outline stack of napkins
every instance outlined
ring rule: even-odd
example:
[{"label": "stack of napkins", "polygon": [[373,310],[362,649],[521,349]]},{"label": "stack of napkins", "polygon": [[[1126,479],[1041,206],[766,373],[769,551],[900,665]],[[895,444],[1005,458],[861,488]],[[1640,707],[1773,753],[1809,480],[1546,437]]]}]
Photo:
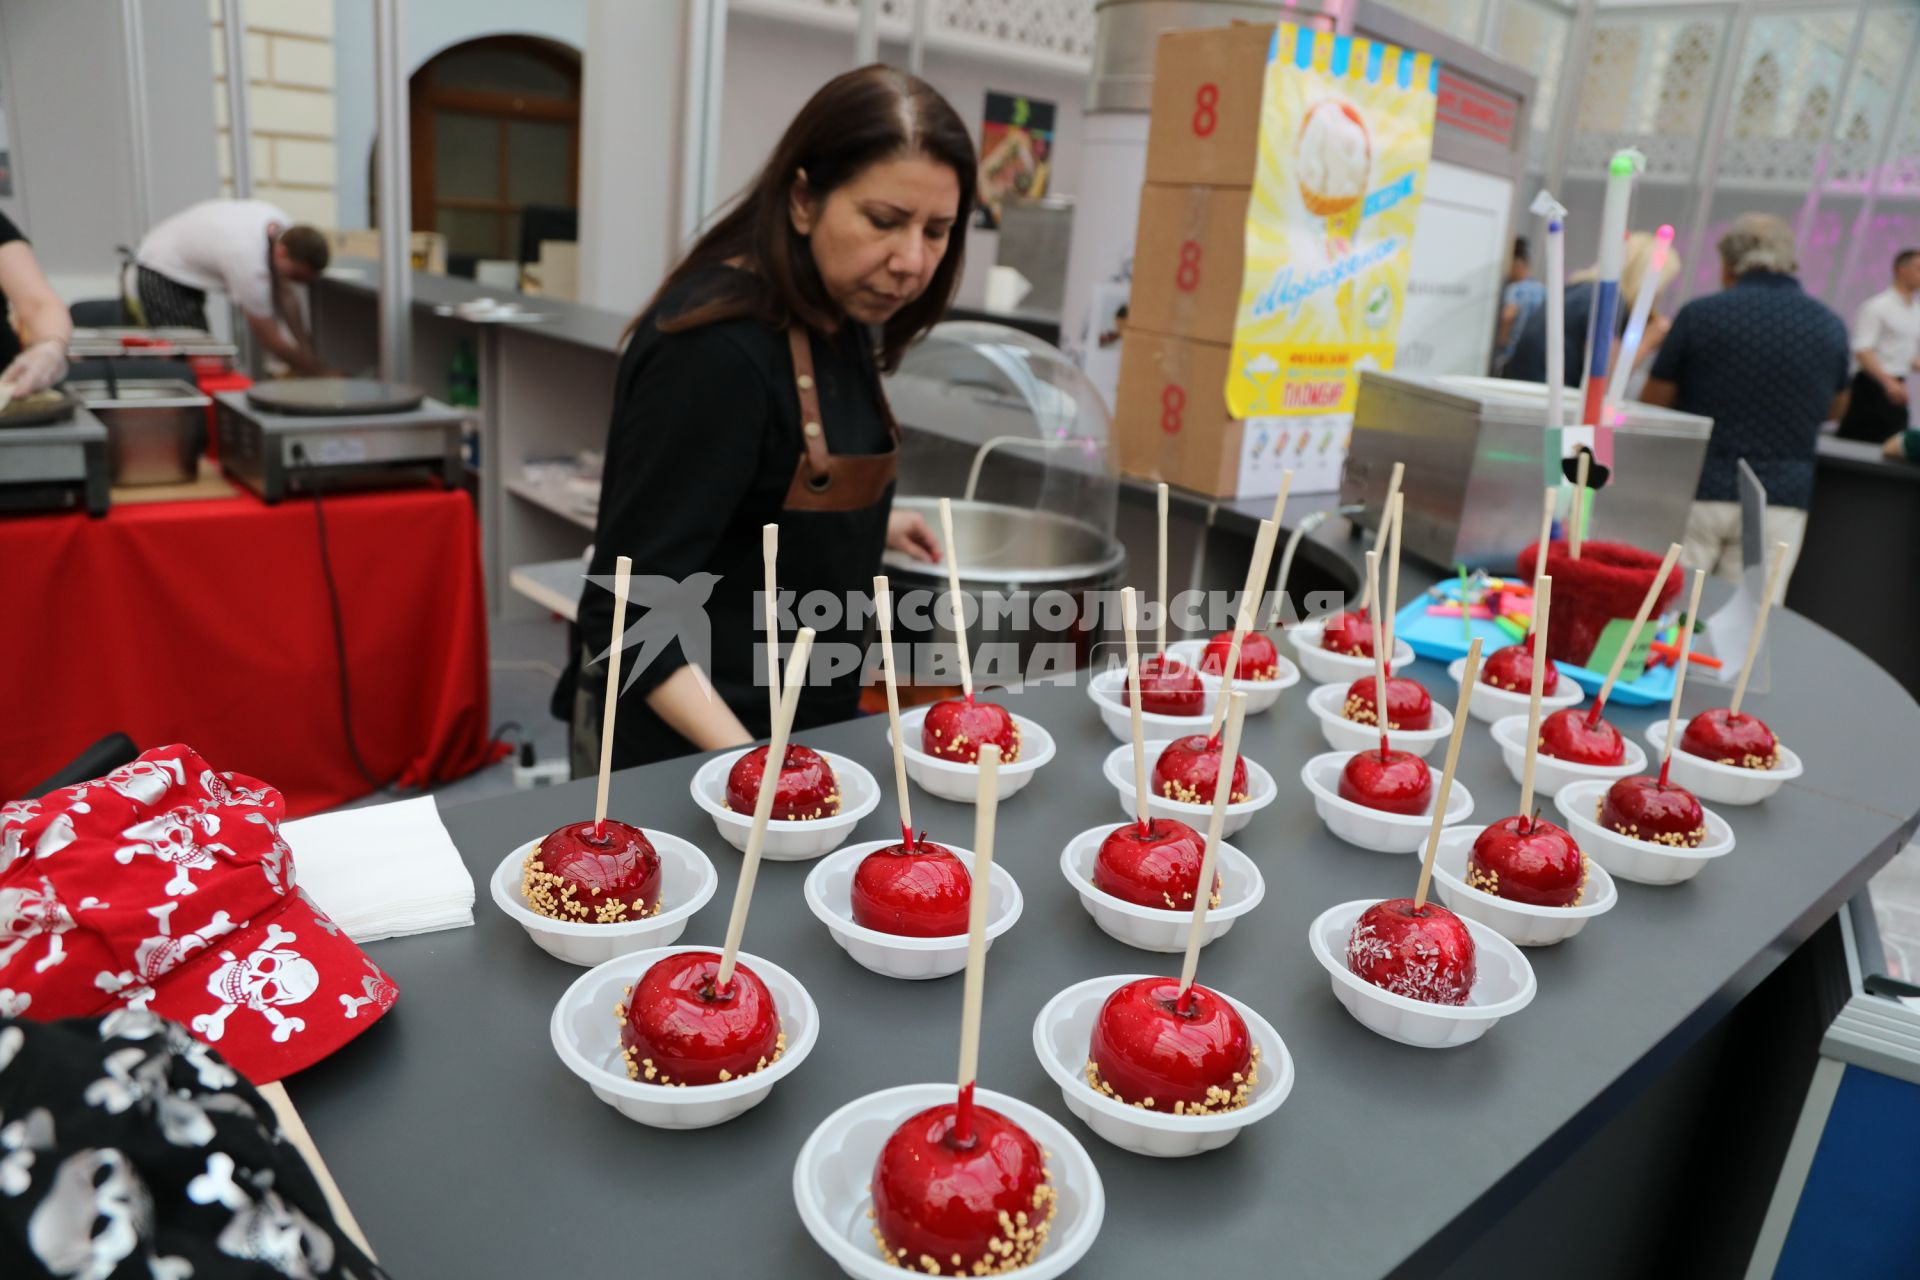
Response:
[{"label": "stack of napkins", "polygon": [[435,801],[429,796],[284,822],[280,831],[292,849],[297,883],[356,943],[471,925],[476,886],[439,817]]}]

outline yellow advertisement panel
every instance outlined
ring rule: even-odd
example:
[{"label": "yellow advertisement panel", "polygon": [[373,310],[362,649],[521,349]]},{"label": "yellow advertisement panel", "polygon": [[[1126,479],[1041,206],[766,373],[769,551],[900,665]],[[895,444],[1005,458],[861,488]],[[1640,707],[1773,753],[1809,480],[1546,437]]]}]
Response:
[{"label": "yellow advertisement panel", "polygon": [[1391,369],[1410,268],[1410,250],[1431,152],[1438,69],[1431,56],[1360,38],[1331,35],[1281,23],[1270,45],[1259,136],[1259,159],[1246,228],[1246,263],[1227,383],[1227,401],[1235,417],[1349,413],[1352,409],[1359,369]]}]

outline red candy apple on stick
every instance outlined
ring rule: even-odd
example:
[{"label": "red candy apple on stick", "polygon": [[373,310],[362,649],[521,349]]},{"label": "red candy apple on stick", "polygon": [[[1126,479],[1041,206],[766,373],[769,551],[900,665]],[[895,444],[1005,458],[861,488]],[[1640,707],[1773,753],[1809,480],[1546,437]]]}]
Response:
[{"label": "red candy apple on stick", "polygon": [[1020,749],[1020,729],[1010,713],[996,704],[975,700],[970,659],[964,624],[964,598],[960,590],[959,557],[953,531],[950,499],[939,500],[939,514],[944,545],[963,693],[963,699],[948,699],[933,704],[923,722],[922,750],[933,756],[966,764],[977,763],[981,747],[989,743],[997,747],[1004,763],[1018,760]]},{"label": "red candy apple on stick", "polygon": [[[1392,729],[1419,731],[1432,727],[1432,704],[1430,695],[1417,680],[1391,675],[1391,656],[1396,649],[1395,631],[1398,573],[1405,494],[1394,494],[1390,516],[1391,535],[1387,553],[1387,589],[1382,601],[1384,610],[1379,618],[1380,644],[1384,646],[1385,694],[1388,709],[1387,726]],[[1377,712],[1379,684],[1375,678],[1362,677],[1351,684],[1342,709],[1343,718],[1364,723],[1380,723]]]},{"label": "red candy apple on stick", "polygon": [[1630,837],[1679,848],[1697,848],[1707,835],[1704,809],[1692,792],[1670,781],[1671,759],[1676,746],[1678,711],[1690,662],[1693,622],[1697,618],[1705,572],[1696,570],[1682,630],[1659,775],[1624,778],[1612,784],[1601,803],[1596,820],[1605,828]]},{"label": "red candy apple on stick", "polygon": [[[1349,656],[1372,657],[1374,641],[1371,619],[1377,588],[1369,583],[1364,585],[1361,599],[1354,608],[1335,614],[1327,620],[1322,633],[1321,648]],[[1390,526],[1394,525],[1394,513],[1404,473],[1404,463],[1396,462],[1393,467],[1382,508],[1381,523],[1375,539],[1375,550],[1384,549]]]},{"label": "red candy apple on stick", "polygon": [[[811,748],[789,743],[782,757],[771,818],[777,821],[811,820],[835,816],[839,812],[841,796],[838,782],[828,762]],[[764,605],[770,720],[778,713],[781,696],[777,610],[777,576],[778,524],[763,525]],[[730,768],[726,788],[727,807],[736,812],[751,812],[757,798],[771,748],[755,748],[741,755]]]},{"label": "red candy apple on stick", "polygon": [[[1643,599],[1615,655],[1606,678],[1590,709],[1563,708],[1547,718],[1540,728],[1539,746],[1549,756],[1576,764],[1599,766],[1618,766],[1625,758],[1625,742],[1615,726],[1601,718],[1606,702],[1680,555],[1680,544],[1671,544]],[[1535,599],[1535,623],[1537,635],[1545,633],[1544,605]]]},{"label": "red candy apple on stick", "polygon": [[[1223,675],[1222,697],[1226,696],[1235,682],[1276,680],[1279,674],[1279,652],[1272,639],[1259,629],[1242,630],[1237,626],[1233,630],[1216,634],[1210,638],[1201,658],[1201,669],[1209,674]],[[1285,470],[1270,519],[1277,530],[1281,525],[1293,478],[1292,469]],[[1266,578],[1262,576],[1259,588],[1264,589]]]},{"label": "red candy apple on stick", "polygon": [[1772,731],[1758,718],[1740,711],[1789,549],[1786,543],[1776,543],[1769,567],[1765,587],[1734,693],[1727,709],[1713,709],[1691,719],[1681,738],[1680,750],[1718,763],[1760,770],[1773,769],[1779,761],[1779,741]]},{"label": "red candy apple on stick", "polygon": [[[1156,651],[1141,664],[1139,703],[1149,713],[1178,716],[1198,716],[1204,712],[1206,690],[1194,668],[1166,654],[1167,619],[1170,608],[1168,592],[1168,542],[1169,488],[1164,482],[1157,485],[1157,588],[1160,607],[1157,624]],[[1130,689],[1128,697],[1136,698]]]},{"label": "red candy apple on stick", "polygon": [[[1425,761],[1412,753],[1390,749],[1389,730],[1382,727],[1379,751],[1356,751],[1344,765],[1337,791],[1341,798],[1372,809],[1405,815],[1416,815],[1423,812],[1431,794],[1431,772]],[[1378,610],[1370,621],[1374,632],[1375,705],[1388,704],[1385,649]],[[1366,552],[1369,588],[1377,587],[1379,572],[1379,552]]]},{"label": "red candy apple on stick", "polygon": [[[1505,692],[1516,692],[1529,687],[1533,648],[1537,643],[1534,621],[1540,616],[1536,602],[1534,617],[1530,618],[1527,638],[1522,642],[1495,650],[1483,666],[1481,680]],[[1545,488],[1541,527],[1536,558],[1536,579],[1544,575],[1557,493],[1553,486]],[[1553,696],[1558,686],[1559,672],[1550,661],[1545,668],[1543,696]]]}]

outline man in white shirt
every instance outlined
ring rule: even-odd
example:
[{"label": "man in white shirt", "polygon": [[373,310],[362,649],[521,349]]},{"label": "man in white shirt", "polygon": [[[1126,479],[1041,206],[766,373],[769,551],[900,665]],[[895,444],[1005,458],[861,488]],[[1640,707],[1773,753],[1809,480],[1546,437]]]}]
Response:
[{"label": "man in white shirt", "polygon": [[1853,329],[1852,346],[1859,368],[1853,381],[1848,410],[1839,427],[1840,437],[1879,443],[1905,430],[1909,423],[1909,400],[1905,379],[1920,362],[1920,253],[1920,249],[1905,249],[1895,256],[1892,285],[1860,306]]},{"label": "man in white shirt", "polygon": [[207,328],[204,301],[207,291],[223,292],[242,310],[259,346],[301,374],[320,373],[324,368],[314,353],[293,287],[311,282],[326,266],[330,255],[325,236],[311,226],[295,225],[282,209],[259,200],[208,200],[193,205],[150,228],[136,252],[136,300],[147,326]]}]

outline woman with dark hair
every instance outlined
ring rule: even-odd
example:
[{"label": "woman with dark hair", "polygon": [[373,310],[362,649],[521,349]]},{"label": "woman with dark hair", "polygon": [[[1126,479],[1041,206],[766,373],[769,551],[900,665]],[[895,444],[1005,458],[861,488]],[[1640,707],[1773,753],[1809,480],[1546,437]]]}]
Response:
[{"label": "woman with dark hair", "polygon": [[[753,599],[761,583],[761,527],[777,520],[781,593],[830,593],[840,620],[818,628],[816,653],[849,652],[864,639],[865,618],[850,602],[865,599],[886,547],[936,561],[940,548],[921,518],[890,511],[899,435],[878,380],[947,310],[959,278],[978,162],[964,124],[950,105],[922,80],[877,64],[841,75],[822,87],[797,115],[751,186],[672,271],[634,324],[619,368],[591,569],[579,610],[581,676],[573,702],[573,767],[578,776],[597,768],[612,614],[611,579],[618,556],[631,556],[635,581],[622,677],[623,701],[613,751],[616,768],[745,743],[770,731],[763,662],[754,661],[763,621]],[[803,690],[796,728],[849,718],[858,706],[857,664]]]}]

